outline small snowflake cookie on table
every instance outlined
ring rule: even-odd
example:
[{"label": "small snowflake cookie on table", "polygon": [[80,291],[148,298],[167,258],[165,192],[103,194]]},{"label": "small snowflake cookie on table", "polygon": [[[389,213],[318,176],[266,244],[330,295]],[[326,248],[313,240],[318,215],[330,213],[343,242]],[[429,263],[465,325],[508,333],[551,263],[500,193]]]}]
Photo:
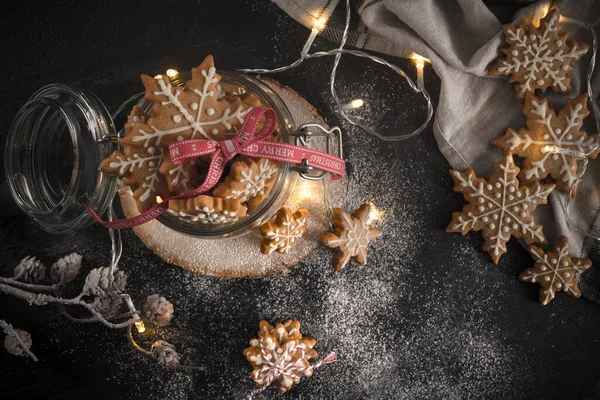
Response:
[{"label": "small snowflake cookie on table", "polygon": [[589,113],[587,106],[587,94],[581,95],[574,99],[569,99],[565,107],[557,114],[548,105],[548,100],[527,94],[523,110],[526,120],[527,128],[523,128],[518,131],[509,128],[504,136],[492,141],[492,143],[523,158],[523,167],[519,177],[526,183],[537,181],[549,175],[555,180],[557,188],[568,192],[575,183],[573,193],[574,197],[578,184],[578,157],[564,153],[564,150],[588,154],[592,158],[596,158],[598,152],[599,138],[598,134],[589,135],[581,129],[584,119]]},{"label": "small snowflake cookie on table", "polygon": [[536,246],[529,246],[529,251],[532,257],[536,261],[534,267],[528,268],[519,275],[519,279],[526,282],[539,283],[540,286],[539,299],[543,305],[547,305],[554,297],[556,291],[563,291],[578,299],[581,295],[578,283],[580,274],[589,269],[592,265],[591,261],[586,258],[571,258],[569,251],[569,241],[565,236],[561,236],[550,251],[545,252],[540,248]]},{"label": "small snowflake cookie on table", "polygon": [[455,183],[454,190],[462,194],[467,202],[462,211],[453,213],[452,220],[445,231],[450,232],[459,232],[464,235],[470,231],[481,231],[484,239],[483,249],[489,253],[494,264],[498,264],[500,257],[507,251],[506,244],[512,236],[524,239],[529,245],[535,242],[546,243],[546,239],[543,233],[541,225],[535,222],[532,212],[539,204],[546,204],[547,197],[554,188],[555,184],[540,184],[536,182],[529,186],[521,185],[517,177],[519,169],[514,163],[512,154],[508,153],[504,159],[495,164],[495,170],[489,180],[477,177],[473,169],[463,173],[451,169],[450,173]]},{"label": "small snowflake cookie on table", "polygon": [[297,239],[303,236],[307,231],[306,225],[309,214],[307,210],[303,209],[293,212],[286,207],[282,207],[276,214],[273,221],[269,221],[265,223],[260,227],[260,231],[264,238],[261,244],[261,253],[269,255],[276,251],[283,254],[288,253],[291,248]]},{"label": "small snowflake cookie on table", "polygon": [[381,232],[377,229],[369,225],[369,216],[371,209],[370,204],[363,204],[351,215],[339,207],[333,210],[333,224],[336,226],[334,232],[327,232],[320,238],[323,244],[336,250],[332,262],[333,266],[338,271],[344,268],[352,257],[361,265],[365,265],[367,257],[366,250],[370,242],[374,241],[381,236]]},{"label": "small snowflake cookie on table", "polygon": [[533,24],[516,26],[512,24],[508,24],[503,27],[506,42],[510,45],[502,50],[506,56],[498,58],[489,70],[490,75],[505,75],[510,76],[509,83],[515,83],[517,100],[522,103],[526,94],[534,94],[536,88],[545,93],[549,87],[556,92],[567,93],[571,91],[569,72],[573,70],[572,63],[580,59],[588,51],[589,46],[583,42],[568,39],[569,33],[565,31],[559,31],[559,25],[560,15],[556,8],[552,8],[540,22],[540,26],[536,28]]},{"label": "small snowflake cookie on table", "polygon": [[323,360],[313,365],[310,364],[309,360],[319,355],[313,348],[316,343],[316,339],[303,336],[300,330],[301,323],[296,320],[289,320],[284,323],[279,323],[273,326],[263,319],[259,324],[259,330],[258,337],[250,340],[250,346],[244,350],[243,354],[254,368],[251,375],[258,388],[255,392],[259,392],[265,389],[271,384],[275,385],[280,394],[290,390],[293,384],[299,384],[301,377],[311,377],[315,369],[335,360],[337,356],[333,353]]}]

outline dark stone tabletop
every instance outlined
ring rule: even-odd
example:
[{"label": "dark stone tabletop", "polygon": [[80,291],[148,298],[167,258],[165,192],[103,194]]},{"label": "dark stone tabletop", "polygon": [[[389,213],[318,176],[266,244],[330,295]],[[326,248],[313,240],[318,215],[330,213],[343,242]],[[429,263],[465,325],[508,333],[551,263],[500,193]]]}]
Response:
[{"label": "dark stone tabletop", "polygon": [[[431,126],[416,138],[393,144],[383,143],[342,122],[334,112],[328,84],[332,58],[322,58],[273,77],[296,90],[316,107],[330,125],[340,125],[344,131],[350,184],[346,208],[352,210],[370,200],[384,213],[377,225],[384,235],[370,247],[367,266],[352,263],[339,273],[330,266],[331,249],[322,247],[286,275],[260,279],[225,280],[196,276],[162,261],[142,244],[131,231],[123,232],[124,252],[120,266],[128,275],[128,291],[139,305],[148,294],[161,293],[176,305],[173,326],[140,337],[147,344],[161,337],[176,345],[184,361],[206,367],[203,371],[167,371],[130,347],[123,330],[112,330],[97,324],[77,325],[66,320],[54,306],[35,307],[7,295],[0,295],[0,317],[31,333],[38,363],[0,351],[0,399],[241,399],[255,388],[242,351],[257,332],[260,319],[276,322],[291,318],[301,320],[304,333],[317,339],[316,348],[323,357],[334,350],[339,360],[322,368],[281,398],[348,399],[460,399],[600,398],[600,311],[596,304],[560,293],[547,307],[537,301],[538,286],[518,281],[517,274],[533,262],[514,238],[498,266],[492,264],[478,234],[458,235],[443,232],[453,212],[463,207],[463,197],[453,192],[447,163],[437,149]],[[0,135],[2,143],[15,113],[35,90],[48,83],[65,82],[93,91],[112,109],[141,89],[139,74],[159,74],[171,67],[186,71],[213,53],[218,68],[272,67],[293,62],[309,33],[270,2],[249,0],[173,1],[118,1],[88,2],[63,0],[56,2],[29,1],[5,2],[1,5],[0,90]],[[110,243],[105,229],[97,225],[72,234],[54,235],[43,232],[13,204],[4,182],[0,202],[0,273],[7,276],[23,256],[34,255],[48,265],[74,250],[83,255],[85,268],[108,266]],[[337,86],[341,99],[364,98],[364,118],[384,132],[408,132],[423,121],[423,105],[406,84],[381,67],[361,59],[342,58]],[[425,68],[426,86],[435,102],[441,85],[429,65]],[[414,66],[409,60],[388,58],[415,76]],[[331,49],[332,44],[317,37],[315,49]],[[256,398],[279,398],[271,387]],[[505,5],[500,11],[510,17]]]}]

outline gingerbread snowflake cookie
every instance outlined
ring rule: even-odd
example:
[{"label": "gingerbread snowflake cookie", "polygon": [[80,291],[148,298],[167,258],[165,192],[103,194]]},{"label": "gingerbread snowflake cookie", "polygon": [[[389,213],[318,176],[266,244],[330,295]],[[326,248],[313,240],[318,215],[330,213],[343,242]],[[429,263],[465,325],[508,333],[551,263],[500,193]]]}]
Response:
[{"label": "gingerbread snowflake cookie", "polygon": [[304,337],[300,331],[300,322],[295,320],[289,320],[282,324],[278,324],[274,327],[262,319],[259,324],[259,330],[258,337],[250,340],[250,347],[244,349],[243,354],[254,368],[251,375],[259,388],[263,388],[271,384],[275,385],[278,391],[282,394],[291,389],[293,384],[299,384],[301,377],[311,377],[314,369],[309,360],[319,355],[313,348],[317,342],[314,338]]},{"label": "gingerbread snowflake cookie", "polygon": [[142,80],[146,90],[145,98],[153,102],[153,109],[150,118],[132,131],[131,143],[145,146],[160,145],[166,146],[174,140],[199,138],[218,141],[226,139],[224,133],[230,131],[233,125],[242,125],[245,116],[253,107],[258,105],[253,98],[249,98],[253,104],[246,104],[238,97],[218,98],[216,86],[220,81],[220,77],[216,72],[212,56],[208,56],[199,67],[192,69],[192,79],[186,82],[185,87],[173,87],[167,77],[156,79],[146,75],[142,75]]},{"label": "gingerbread snowflake cookie", "polygon": [[[569,191],[573,184],[578,185],[578,162],[580,158],[565,153],[564,150],[587,154],[599,146],[598,134],[589,135],[581,129],[584,119],[589,113],[587,106],[587,93],[568,100],[566,106],[557,114],[547,105],[549,100],[526,94],[523,112],[527,119],[527,127],[519,130],[508,129],[504,136],[492,141],[495,145],[524,158],[520,177],[528,182],[542,179],[549,175],[556,181],[556,187],[562,190]],[[594,159],[600,150],[596,150],[588,156]],[[575,195],[576,185],[573,192]]]},{"label": "gingerbread snowflake cookie", "polygon": [[164,177],[170,192],[181,193],[185,192],[197,186],[194,183],[195,178],[199,176],[197,169],[196,160],[195,160],[177,165],[172,162],[169,153],[165,151],[163,159],[159,169],[160,172]]},{"label": "gingerbread snowflake cookie", "polygon": [[241,161],[237,161],[232,164],[230,172],[226,179],[213,190],[213,195],[219,197],[230,199],[238,199],[242,202],[247,204],[249,210],[253,210],[261,203],[271,190],[276,180],[279,165],[277,161],[266,159],[249,159]]},{"label": "gingerbread snowflake cookie", "polygon": [[506,244],[512,236],[523,239],[529,244],[534,242],[547,243],[541,225],[536,223],[531,212],[540,204],[545,204],[550,193],[556,185],[534,183],[529,186],[521,185],[517,177],[520,169],[514,164],[512,154],[508,153],[504,159],[496,163],[494,172],[489,180],[477,177],[473,169],[463,173],[451,169],[450,173],[455,183],[454,190],[462,194],[468,202],[464,207],[462,211],[453,213],[452,220],[445,231],[450,232],[459,232],[464,235],[470,231],[482,231],[482,235],[485,241],[483,247],[490,255],[493,262],[497,265],[502,254],[506,253]]},{"label": "gingerbread snowflake cookie", "polygon": [[543,305],[547,305],[554,297],[556,291],[563,291],[577,298],[582,295],[578,286],[579,275],[591,267],[592,263],[588,258],[571,258],[569,252],[569,244],[568,240],[565,236],[561,236],[552,249],[546,252],[535,246],[530,246],[529,250],[532,257],[535,261],[534,267],[528,268],[519,275],[520,280],[539,284],[541,286],[539,294],[539,300]]},{"label": "gingerbread snowflake cookie", "polygon": [[568,38],[569,32],[559,30],[560,15],[554,7],[541,19],[539,27],[522,25],[518,26],[508,24],[503,26],[506,42],[510,45],[502,50],[506,56],[498,58],[488,72],[493,75],[505,75],[510,76],[509,82],[515,83],[517,100],[522,103],[527,93],[533,94],[536,88],[544,92],[549,88],[556,92],[568,93],[571,89],[569,73],[573,68],[572,63],[580,59],[588,50],[589,45]]},{"label": "gingerbread snowflake cookie", "polygon": [[381,236],[381,232],[377,229],[369,225],[369,216],[371,209],[370,204],[364,204],[356,210],[353,216],[342,209],[338,208],[333,210],[333,224],[336,226],[334,232],[325,233],[321,238],[321,242],[327,246],[336,249],[332,262],[336,270],[342,270],[352,257],[361,265],[366,264],[367,255],[366,251],[368,244]]},{"label": "gingerbread snowflake cookie", "polygon": [[111,173],[121,177],[124,184],[134,186],[135,190],[133,195],[136,200],[139,210],[143,211],[149,208],[156,203],[156,196],[168,196],[167,183],[164,177],[159,170],[161,164],[163,160],[163,149],[156,147],[125,146],[124,152],[116,151],[108,158],[104,159],[100,166],[101,170],[107,173]]},{"label": "gingerbread snowflake cookie", "polygon": [[283,206],[276,214],[273,221],[267,222],[260,227],[260,231],[264,238],[261,247],[261,253],[269,255],[276,251],[285,254],[289,251],[297,239],[303,236],[307,231],[306,225],[309,214],[308,210],[302,209],[294,212]]},{"label": "gingerbread snowflake cookie", "polygon": [[225,199],[217,198],[206,195],[201,195],[194,198],[170,200],[168,213],[176,216],[182,220],[193,223],[212,224],[225,224],[234,222],[246,216],[247,209],[238,199]]}]

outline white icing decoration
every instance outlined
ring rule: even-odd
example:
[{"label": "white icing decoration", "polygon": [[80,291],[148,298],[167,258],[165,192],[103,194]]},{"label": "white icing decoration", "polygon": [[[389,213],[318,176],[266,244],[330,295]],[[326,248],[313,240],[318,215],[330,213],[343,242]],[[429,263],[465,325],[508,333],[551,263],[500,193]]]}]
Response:
[{"label": "white icing decoration", "polygon": [[[457,223],[452,225],[452,229],[464,232],[474,228],[477,222],[490,215],[493,219],[498,221],[498,225],[489,226],[490,229],[496,229],[495,233],[490,233],[488,241],[490,249],[495,256],[506,252],[505,244],[509,240],[511,235],[503,229],[506,223],[514,221],[513,229],[519,229],[520,234],[529,238],[533,241],[542,242],[544,238],[541,227],[536,225],[533,219],[524,222],[524,218],[513,212],[513,207],[521,205],[526,209],[530,206],[535,205],[545,200],[551,191],[552,187],[537,186],[532,193],[525,187],[523,198],[516,198],[508,201],[507,193],[510,187],[518,188],[519,183],[516,177],[517,170],[512,166],[512,157],[508,156],[500,166],[504,175],[497,180],[501,185],[501,189],[494,189],[501,191],[501,199],[497,200],[494,192],[487,189],[488,185],[481,181],[474,183],[472,174],[468,174],[466,179],[457,171],[453,171],[454,177],[472,198],[483,198],[494,206],[488,211],[471,216],[465,220],[461,214],[457,219]],[[520,192],[516,191],[517,197],[519,197]]]},{"label": "white icing decoration", "polygon": [[174,115],[173,117],[173,121],[176,123],[180,123],[182,119],[181,115]]},{"label": "white icing decoration", "polygon": [[184,164],[180,164],[171,169],[168,172],[172,178],[171,182],[171,186],[180,190],[186,191],[192,188],[189,184],[190,179],[184,168]]},{"label": "white icing decoration", "polygon": [[196,214],[191,214],[183,212],[180,212],[169,209],[168,212],[176,216],[181,220],[187,222],[207,224],[226,224],[231,223],[236,221],[240,218],[235,215],[229,215],[230,213],[226,211],[217,212],[213,209],[209,209],[205,207],[202,209],[196,206]]},{"label": "white icing decoration", "polygon": [[253,168],[250,168],[246,171],[242,171],[239,182],[244,184],[244,188],[241,190],[236,190],[232,189],[230,193],[226,198],[231,198],[238,199],[243,203],[259,195],[263,195],[267,181],[278,171],[278,166],[267,159],[262,159],[259,164],[258,172],[255,174]]},{"label": "white icing decoration", "polygon": [[221,99],[225,97],[226,93],[223,90],[221,85],[219,84],[216,85],[217,95],[217,99]]},{"label": "white icing decoration", "polygon": [[187,123],[172,129],[162,130],[150,125],[152,132],[147,132],[141,129],[139,131],[139,135],[132,138],[132,142],[140,142],[145,147],[152,145],[160,145],[161,139],[167,135],[192,130],[191,139],[195,138],[198,134],[211,141],[211,137],[204,130],[204,126],[213,126],[221,124],[227,129],[231,129],[232,125],[228,121],[236,119],[239,124],[243,123],[243,117],[252,110],[251,106],[242,111],[242,105],[240,105],[232,112],[230,108],[226,108],[220,117],[212,120],[200,121],[204,103],[207,97],[211,97],[216,96],[214,92],[209,90],[209,86],[217,82],[215,75],[215,67],[210,67],[208,71],[203,70],[201,72],[205,79],[202,91],[195,88],[187,88],[198,96],[199,100],[195,117],[183,106],[178,97],[181,93],[181,89],[172,87],[171,83],[166,83],[162,80],[157,80],[161,90],[153,93],[156,95],[166,96],[167,100],[162,102],[163,105],[171,104],[175,106]]},{"label": "white icing decoration", "polygon": [[558,67],[576,60],[587,52],[587,48],[580,49],[575,41],[570,49],[566,44],[559,40],[555,42],[557,50],[550,48],[549,43],[552,37],[558,31],[559,13],[553,13],[550,19],[543,25],[543,33],[526,35],[522,27],[507,30],[508,39],[520,50],[517,54],[511,53],[512,57],[507,56],[507,59],[502,61],[497,70],[506,75],[519,72],[522,67],[527,71],[519,81],[520,89],[518,93],[521,98],[528,92],[533,92],[532,82],[542,79],[551,78],[543,86],[558,86],[562,92],[567,91],[566,78],[560,74]]},{"label": "white icing decoration", "polygon": [[145,116],[138,116],[134,115],[132,118],[132,121],[131,126],[133,126],[138,122],[145,122]]},{"label": "white icing decoration", "polygon": [[198,109],[198,103],[194,102],[193,101],[190,105],[190,109],[194,111]]},{"label": "white icing decoration", "polygon": [[275,226],[275,231],[268,231],[264,234],[266,238],[270,239],[269,246],[266,254],[271,254],[276,250],[282,253],[287,253],[292,246],[296,239],[302,237],[303,232],[301,232],[301,228],[306,225],[307,219],[303,218],[294,219],[291,215],[286,215],[286,220],[281,225],[281,227]]},{"label": "white icing decoration", "polygon": [[119,168],[118,173],[121,176],[127,173],[133,172],[135,168],[139,169],[143,168],[145,163],[147,165],[149,174],[144,179],[140,187],[147,189],[138,199],[142,202],[147,201],[152,193],[156,193],[156,184],[160,181],[159,166],[163,159],[162,152],[154,147],[150,147],[148,150],[149,156],[141,157],[136,153],[133,154],[132,158],[123,158],[117,155],[116,158],[120,161],[113,161],[109,163],[109,168]]},{"label": "white icing decoration", "polygon": [[215,114],[215,109],[213,108],[208,108],[206,111],[207,115],[211,116]]}]

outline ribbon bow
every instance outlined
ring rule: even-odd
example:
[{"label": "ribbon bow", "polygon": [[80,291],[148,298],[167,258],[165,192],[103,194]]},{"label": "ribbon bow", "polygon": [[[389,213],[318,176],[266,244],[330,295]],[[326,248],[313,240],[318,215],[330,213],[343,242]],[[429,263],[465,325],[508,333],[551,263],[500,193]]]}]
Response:
[{"label": "ribbon bow", "polygon": [[306,373],[327,364],[331,363],[337,359],[336,353],[331,353],[323,360],[313,365],[305,366],[301,363],[305,358],[305,344],[289,342],[284,351],[280,356],[274,356],[268,353],[262,341],[258,343],[261,350],[262,362],[266,364],[259,369],[253,372],[252,377],[259,387],[252,392],[251,396],[261,392],[267,388],[273,381],[282,377],[286,377],[292,380],[306,376]]},{"label": "ribbon bow", "polygon": [[[112,221],[103,221],[98,214],[85,205],[86,209],[93,219],[111,229],[122,229],[131,228],[145,223],[157,217],[166,211],[170,200],[196,197],[208,191],[216,185],[223,173],[226,162],[239,154],[257,158],[265,158],[297,164],[304,162],[309,165],[330,173],[337,177],[341,177],[344,170],[344,161],[327,153],[285,143],[264,141],[275,131],[277,120],[276,114],[272,108],[256,107],[246,117],[235,138],[219,142],[210,140],[198,139],[186,140],[170,143],[169,148],[171,160],[174,164],[181,164],[206,154],[214,154],[205,181],[197,188],[184,193],[164,200],[137,216],[130,218]],[[264,120],[262,128],[257,132],[258,124],[264,116]]]}]

